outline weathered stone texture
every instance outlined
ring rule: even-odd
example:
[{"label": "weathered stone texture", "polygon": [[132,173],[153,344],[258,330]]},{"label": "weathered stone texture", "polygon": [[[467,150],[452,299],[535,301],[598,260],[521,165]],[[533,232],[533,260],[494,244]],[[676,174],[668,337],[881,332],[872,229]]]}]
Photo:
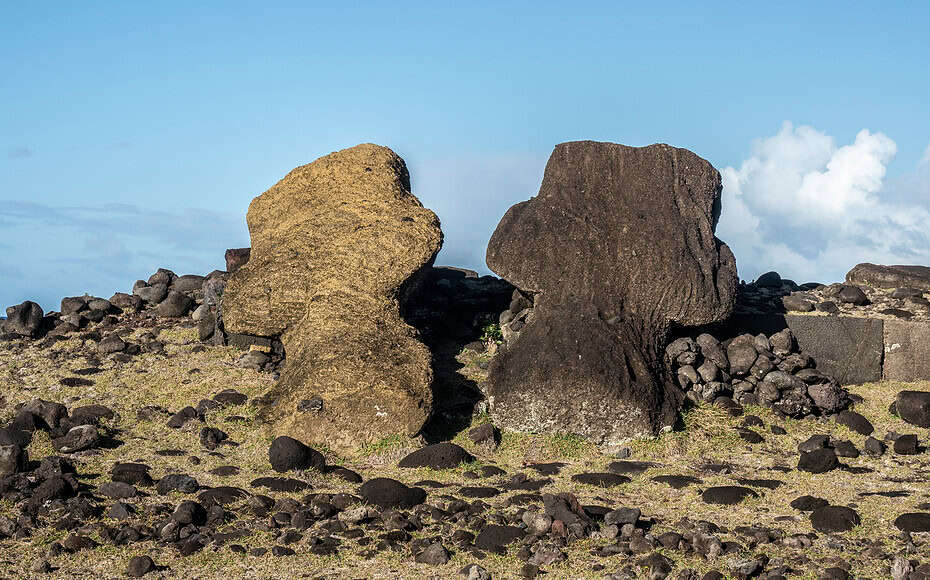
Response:
[{"label": "weathered stone texture", "polygon": [[[431,410],[431,354],[401,317],[399,307],[421,273],[431,264],[443,241],[437,217],[410,193],[409,176],[403,160],[386,147],[364,144],[328,155],[293,171],[250,204],[247,219],[252,240],[249,260],[230,276],[223,298],[224,325],[229,332],[281,338],[287,354],[286,365],[275,392],[277,401],[268,411],[275,433],[336,447],[353,447],[395,433],[417,434]],[[299,401],[315,396],[323,398],[323,411],[315,413],[298,411]]]}]

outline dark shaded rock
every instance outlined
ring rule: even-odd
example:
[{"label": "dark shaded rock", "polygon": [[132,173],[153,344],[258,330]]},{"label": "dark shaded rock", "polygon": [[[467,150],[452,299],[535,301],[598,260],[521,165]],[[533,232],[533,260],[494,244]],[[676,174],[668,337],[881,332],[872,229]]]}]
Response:
[{"label": "dark shaded rock", "polygon": [[155,308],[155,313],[161,317],[180,317],[186,315],[194,303],[192,299],[184,293],[174,290],[170,290],[167,295]]},{"label": "dark shaded rock", "polygon": [[6,320],[0,322],[0,328],[4,332],[25,337],[34,337],[38,335],[42,322],[44,313],[41,307],[34,302],[27,300],[20,304],[6,308]]},{"label": "dark shaded rock", "polygon": [[214,450],[228,438],[228,434],[218,428],[210,427],[205,427],[201,429],[200,436],[200,442],[202,446],[209,450]]},{"label": "dark shaded rock", "polygon": [[681,475],[661,475],[652,478],[652,480],[660,483],[664,483],[676,489],[681,489],[690,485],[703,483],[703,480],[691,476]]},{"label": "dark shaded rock", "polygon": [[248,262],[250,257],[251,247],[239,248],[227,249],[225,253],[226,271],[230,273],[233,273]]},{"label": "dark shaded rock", "polygon": [[415,557],[415,562],[438,566],[446,564],[450,560],[450,555],[448,551],[441,543],[437,542],[432,544],[431,544],[418,554]]},{"label": "dark shaded rock", "polygon": [[790,502],[790,506],[800,511],[812,511],[830,504],[827,500],[808,495],[803,495]]},{"label": "dark shaded rock", "polygon": [[228,389],[214,395],[213,400],[224,406],[233,406],[242,405],[246,403],[248,399],[247,395],[244,394],[233,389]]},{"label": "dark shaded rock", "polygon": [[102,354],[110,354],[122,352],[127,348],[127,344],[118,334],[114,333],[102,339],[97,345],[97,351]]},{"label": "dark shaded rock", "polygon": [[631,478],[611,473],[581,473],[572,476],[570,480],[577,482],[602,487],[614,487],[621,484],[630,482]]},{"label": "dark shaded rock", "polygon": [[86,536],[79,534],[71,534],[60,543],[67,552],[74,553],[87,549],[93,549],[99,545],[96,541]]},{"label": "dark shaded rock", "polygon": [[906,513],[901,515],[895,519],[894,524],[898,529],[906,532],[915,533],[930,532],[930,513],[916,513]]},{"label": "dark shaded rock", "polygon": [[930,392],[924,391],[914,391],[906,390],[898,393],[895,402],[895,412],[900,418],[909,423],[926,428],[930,428]]},{"label": "dark shaded rock", "polygon": [[705,490],[702,494],[702,499],[705,503],[725,505],[732,505],[740,502],[747,497],[758,497],[758,494],[750,488],[739,486],[721,486],[717,487],[711,487]]},{"label": "dark shaded rock", "polygon": [[74,425],[97,425],[103,420],[109,420],[115,418],[115,412],[106,406],[95,404],[74,408],[71,414],[71,423]]},{"label": "dark shaded rock", "polygon": [[869,304],[868,298],[860,287],[849,285],[843,285],[835,297],[841,302],[861,306]]},{"label": "dark shaded rock", "polygon": [[307,469],[311,468],[321,470],[325,469],[325,458],[321,453],[290,437],[280,436],[273,441],[269,448],[269,460],[273,469],[278,472],[284,472],[297,469]]},{"label": "dark shaded rock", "polygon": [[205,525],[207,518],[207,512],[203,505],[197,502],[191,501],[182,501],[176,508],[171,517],[171,519],[182,525],[186,525],[190,524],[197,525]]},{"label": "dark shaded rock", "polygon": [[101,484],[98,489],[99,493],[111,499],[126,499],[136,497],[138,493],[137,489],[132,485],[121,482],[114,482],[112,481]]},{"label": "dark shaded rock", "polygon": [[363,479],[361,475],[354,471],[344,467],[329,467],[325,472],[350,483],[362,483]]},{"label": "dark shaded rock", "polygon": [[864,447],[865,452],[869,455],[875,457],[883,455],[886,449],[885,444],[881,441],[872,437],[868,437],[865,442]]},{"label": "dark shaded rock", "polygon": [[780,299],[784,309],[789,312],[810,312],[814,310],[815,304],[808,294],[800,293],[793,293],[793,294],[781,297]]},{"label": "dark shaded rock", "polygon": [[838,467],[839,463],[835,452],[831,449],[822,448],[807,452],[802,452],[800,456],[797,468],[798,470],[816,474],[828,472]]},{"label": "dark shaded rock", "polygon": [[292,492],[309,490],[312,486],[308,483],[297,479],[280,477],[260,477],[251,481],[250,484],[253,487],[264,487],[277,492]]},{"label": "dark shaded rock", "polygon": [[154,562],[150,556],[146,555],[132,557],[127,566],[127,576],[135,578],[141,577],[148,573],[156,571],[156,567]]},{"label": "dark shaded rock", "polygon": [[220,505],[225,505],[233,503],[245,498],[250,494],[244,490],[236,487],[226,486],[220,486],[202,492],[198,497],[198,502],[205,506]]},{"label": "dark shaded rock", "polygon": [[855,284],[862,284],[880,288],[911,288],[921,290],[925,292],[930,292],[930,267],[911,265],[879,265],[868,263],[861,263],[852,268],[846,275],[846,281]]},{"label": "dark shaded rock", "polygon": [[474,443],[487,449],[492,450],[496,448],[499,442],[499,433],[492,423],[484,423],[469,430],[468,435],[469,439]]},{"label": "dark shaded rock", "polygon": [[641,516],[641,510],[634,508],[627,508],[623,507],[609,512],[604,516],[604,525],[615,525],[622,526],[626,524],[636,524]]},{"label": "dark shaded rock", "polygon": [[[60,425],[62,420],[68,417],[67,407],[57,402],[51,402],[40,399],[34,399],[26,403],[20,410],[20,414],[16,417],[18,418],[25,413],[30,413],[42,421],[36,424],[37,427],[48,430],[56,430]],[[25,428],[15,421],[12,427],[19,428]]]},{"label": "dark shaded rock", "polygon": [[875,318],[840,316],[836,317],[810,316],[787,314],[785,318],[797,341],[801,351],[809,355],[816,361],[818,370],[834,378],[840,384],[857,384],[880,381],[882,377],[882,362],[884,355],[884,337],[882,320]]},{"label": "dark shaded rock", "polygon": [[611,462],[606,469],[612,473],[624,475],[638,475],[643,473],[649,469],[658,465],[654,463],[638,461],[624,460]]},{"label": "dark shaded rock", "polygon": [[874,432],[874,428],[870,421],[860,414],[853,411],[845,410],[837,414],[836,418],[836,422],[845,426],[859,434],[867,436]]},{"label": "dark shaded rock", "polygon": [[502,554],[506,553],[506,546],[525,536],[524,530],[521,527],[497,525],[492,524],[485,527],[480,531],[474,542],[476,548],[490,552]]},{"label": "dark shaded rock", "polygon": [[914,434],[904,434],[895,439],[893,447],[895,453],[902,455],[913,455],[918,453],[918,437]]},{"label": "dark shaded rock", "polygon": [[28,462],[28,453],[19,445],[14,444],[12,445],[0,445],[0,477],[5,477],[16,473],[20,473],[24,471]]},{"label": "dark shaded rock", "polygon": [[399,461],[398,466],[404,468],[414,468],[425,467],[438,470],[454,468],[461,464],[473,461],[474,457],[461,447],[448,441],[427,446],[411,453]]},{"label": "dark shaded rock", "polygon": [[485,486],[467,486],[462,488],[458,491],[463,497],[472,498],[488,498],[500,495],[501,491],[497,488]]},{"label": "dark shaded rock", "polygon": [[426,497],[426,491],[417,487],[409,487],[398,481],[387,478],[374,478],[364,483],[359,489],[359,493],[365,502],[386,509],[409,509],[423,503]]},{"label": "dark shaded rock", "polygon": [[776,288],[780,288],[782,285],[782,279],[778,272],[774,271],[770,271],[761,275],[755,280],[754,284],[759,287]]},{"label": "dark shaded rock", "polygon": [[549,160],[539,195],[510,208],[496,228],[488,247],[487,262],[490,268],[525,292],[536,296],[531,320],[523,327],[518,338],[492,360],[488,384],[496,425],[522,431],[567,430],[597,442],[616,443],[634,434],[653,434],[674,421],[683,397],[677,387],[658,376],[669,324],[696,325],[723,319],[733,308],[737,283],[734,255],[712,234],[719,214],[720,175],[711,165],[691,152],[662,145],[634,148],[608,143],[576,142],[558,144]]},{"label": "dark shaded rock", "polygon": [[134,485],[152,486],[154,482],[149,474],[150,467],[144,464],[138,463],[116,463],[111,469],[111,480],[115,482],[122,482]]},{"label": "dark shaded rock", "polygon": [[167,474],[159,480],[155,490],[161,495],[166,495],[172,491],[176,491],[187,494],[195,493],[200,487],[198,481],[194,478],[185,474]]},{"label": "dark shaded rock", "polygon": [[64,453],[74,453],[92,448],[98,444],[100,440],[99,434],[95,426],[91,425],[81,425],[71,428],[63,437],[56,438],[52,440],[53,446],[57,452]]},{"label": "dark shaded rock", "polygon": [[833,449],[838,457],[855,458],[860,456],[860,452],[851,441],[843,440],[834,440],[832,443]]},{"label": "dark shaded rock", "polygon": [[810,516],[812,527],[819,532],[828,533],[836,533],[849,531],[861,523],[859,515],[853,509],[843,506],[826,506],[815,509]]}]

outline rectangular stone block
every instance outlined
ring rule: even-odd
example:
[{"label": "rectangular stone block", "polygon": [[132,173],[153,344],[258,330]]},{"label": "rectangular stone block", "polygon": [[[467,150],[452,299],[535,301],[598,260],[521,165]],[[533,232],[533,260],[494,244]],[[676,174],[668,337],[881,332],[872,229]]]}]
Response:
[{"label": "rectangular stone block", "polygon": [[833,376],[843,385],[857,384],[879,381],[883,376],[882,368],[885,345],[882,319],[871,318],[836,316],[797,315],[788,314],[784,318],[795,336],[802,351],[815,359],[817,368]]},{"label": "rectangular stone block", "polygon": [[911,322],[900,320],[885,320],[884,325],[884,363],[883,378],[889,380],[907,382],[930,380],[930,323],[922,322]]}]

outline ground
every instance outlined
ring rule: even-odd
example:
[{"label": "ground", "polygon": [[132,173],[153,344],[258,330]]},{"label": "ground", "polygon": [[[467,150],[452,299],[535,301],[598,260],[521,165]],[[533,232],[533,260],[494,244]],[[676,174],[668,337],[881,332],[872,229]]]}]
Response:
[{"label": "ground", "polygon": [[[816,475],[797,471],[798,444],[817,432],[852,441],[861,451],[865,437],[829,420],[784,421],[762,407],[744,410],[764,420],[763,443],[748,444],[733,429],[745,420],[710,405],[685,411],[678,429],[655,439],[631,441],[630,459],[658,464],[626,483],[609,489],[572,482],[572,474],[606,471],[613,458],[570,434],[504,434],[496,452],[476,447],[465,434],[471,426],[490,420],[481,413],[455,427],[453,441],[474,454],[476,461],[451,470],[399,469],[396,461],[421,444],[398,435],[366,447],[353,456],[339,456],[321,447],[329,465],[346,465],[366,478],[391,477],[409,484],[431,479],[447,485],[430,491],[427,503],[434,504],[466,484],[502,487],[517,472],[538,478],[531,464],[558,462],[565,464],[542,493],[571,492],[585,505],[640,508],[652,535],[681,530],[680,519],[711,521],[727,531],[716,534],[724,541],[738,542],[741,551],[709,561],[690,553],[658,548],[673,561],[672,579],[686,567],[700,573],[716,569],[727,574],[728,564],[739,558],[781,558],[803,578],[817,578],[820,571],[839,564],[857,577],[889,578],[890,557],[904,554],[923,563],[930,562],[930,533],[903,538],[892,522],[901,513],[930,510],[930,454],[894,455],[840,459],[849,468]],[[110,469],[116,462],[133,461],[149,464],[154,479],[175,471],[194,476],[202,487],[235,486],[256,493],[301,500],[307,493],[276,493],[250,487],[253,478],[273,475],[267,453],[271,438],[255,421],[256,407],[250,403],[207,412],[205,424],[195,420],[179,430],[166,427],[167,414],[144,420],[136,415],[141,407],[152,404],[173,412],[230,388],[254,398],[266,393],[274,382],[272,375],[235,366],[241,352],[229,347],[201,347],[190,324],[174,321],[134,331],[129,342],[150,331],[165,345],[164,354],[141,353],[122,363],[94,353],[95,341],[77,337],[62,341],[11,341],[0,344],[0,412],[5,425],[15,416],[14,404],[37,398],[64,403],[69,409],[93,403],[109,406],[118,416],[101,427],[109,436],[106,446],[70,456],[87,491],[109,480]],[[372,554],[353,539],[344,539],[335,556],[311,555],[308,539],[326,534],[313,526],[292,547],[296,556],[238,554],[213,543],[191,556],[181,556],[175,546],[150,540],[115,547],[99,535],[99,523],[119,525],[103,517],[77,529],[100,543],[98,548],[49,556],[49,547],[75,531],[55,529],[53,517],[42,521],[25,539],[0,539],[0,577],[50,577],[35,570],[36,562],[49,561],[52,577],[115,577],[124,575],[130,557],[147,553],[161,569],[146,578],[388,578],[457,577],[461,567],[476,561],[496,578],[518,578],[523,565],[513,544],[507,555],[486,554],[483,559],[442,539],[453,555],[446,565],[417,564],[404,545]],[[735,529],[739,526],[762,526],[783,531],[785,535],[813,533],[808,515],[789,506],[790,500],[806,494],[827,498],[832,504],[854,506],[862,518],[861,525],[843,534],[819,534],[808,548],[791,548],[780,542],[751,545]],[[889,432],[916,433],[925,447],[929,431],[903,422],[887,410],[897,392],[905,388],[930,390],[930,384],[885,383],[849,386],[863,401],[854,407],[874,424],[877,439]],[[639,556],[600,557],[591,551],[615,540],[585,539],[565,546],[566,561],[541,567],[552,578],[599,578],[635,563]],[[713,485],[735,485],[740,478],[780,480],[778,489],[753,488],[760,496],[730,507],[705,504],[699,492]],[[236,517],[220,530],[247,528],[252,534],[235,541],[247,548],[276,546],[278,530],[233,508]],[[138,507],[130,522],[151,525],[163,517],[150,514],[155,504],[174,506],[193,495],[159,495],[154,488],[139,488],[144,494],[126,501]],[[314,493],[358,493],[358,486],[309,469],[286,475],[312,483]],[[468,380],[482,382],[489,355],[464,351],[457,357]],[[211,453],[200,445],[199,434],[203,425],[221,428],[236,445],[224,445]],[[677,490],[651,480],[661,474],[686,474],[704,482]],[[54,453],[48,435],[38,431],[27,451],[34,461]],[[65,387],[59,381],[90,365],[102,370],[85,376],[93,385]],[[513,492],[483,500],[506,517],[519,508],[506,505]],[[468,472],[493,464],[507,471],[505,476],[473,480]],[[2,500],[0,516],[18,517],[20,507]],[[239,467],[239,474],[223,477],[209,472],[227,464]],[[430,526],[412,536],[442,536],[441,527]],[[782,426],[788,434],[773,435],[771,425]],[[114,502],[96,494],[104,510]],[[182,450],[180,457],[157,453],[164,450]]]}]

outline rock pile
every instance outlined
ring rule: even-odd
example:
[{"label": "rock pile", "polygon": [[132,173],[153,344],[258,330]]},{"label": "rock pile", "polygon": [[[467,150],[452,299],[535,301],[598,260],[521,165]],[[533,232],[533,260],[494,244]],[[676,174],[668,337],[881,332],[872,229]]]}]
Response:
[{"label": "rock pile", "polygon": [[[877,266],[870,264],[860,264],[848,272],[846,282],[829,284],[809,283],[798,285],[794,281],[781,278],[777,272],[768,272],[750,284],[741,284],[734,314],[763,315],[788,312],[885,318],[918,321],[930,321],[930,274],[925,273],[925,266]],[[903,273],[897,272],[897,268],[910,268]]]},{"label": "rock pile", "polygon": [[[507,331],[520,333],[492,362],[487,390],[493,417],[500,426],[520,431],[568,431],[609,445],[638,434],[653,434],[674,422],[683,394],[662,372],[661,354],[669,324],[698,325],[722,319],[732,310],[737,283],[735,260],[726,245],[713,236],[720,208],[720,174],[706,161],[687,150],[658,145],[641,148],[587,141],[558,144],[549,160],[539,195],[510,208],[496,228],[486,252],[489,267],[521,291],[514,299]],[[533,296],[532,316],[520,316],[529,304],[528,294]]]},{"label": "rock pile", "polygon": [[[247,218],[252,242],[249,260],[230,275],[222,299],[223,324],[229,332],[281,339],[288,357],[267,413],[276,432],[339,448],[354,447],[398,433],[414,436],[421,428],[432,410],[432,370],[430,353],[401,315],[402,306],[430,266],[443,240],[437,218],[410,193],[409,175],[403,160],[388,148],[365,144],[328,155],[293,171],[250,204]],[[304,404],[318,398],[320,405]]]},{"label": "rock pile", "polygon": [[689,399],[695,402],[712,402],[721,397],[730,397],[740,404],[766,405],[784,416],[799,418],[811,415],[830,415],[845,409],[850,403],[848,392],[831,377],[817,370],[811,357],[800,352],[790,329],[785,329],[770,336],[743,334],[722,343],[706,332],[693,339],[685,336],[672,341],[665,349],[666,363]]}]

